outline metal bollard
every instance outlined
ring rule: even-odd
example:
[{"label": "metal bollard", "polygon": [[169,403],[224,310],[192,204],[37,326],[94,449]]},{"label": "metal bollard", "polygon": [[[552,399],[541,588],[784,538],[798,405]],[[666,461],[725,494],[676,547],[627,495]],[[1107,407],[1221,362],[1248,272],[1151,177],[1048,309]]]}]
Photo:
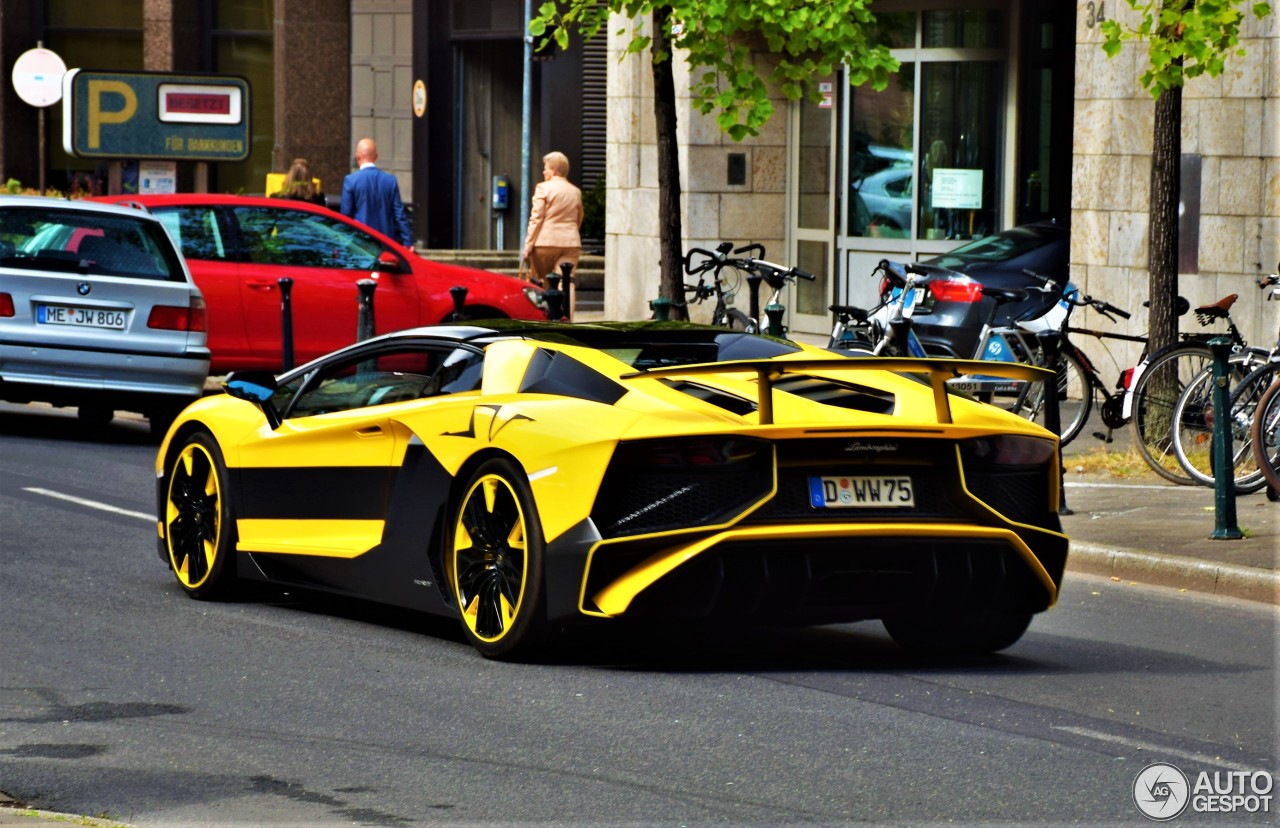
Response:
[{"label": "metal bollard", "polygon": [[[1037,337],[1046,366],[1055,370],[1055,376],[1051,379],[1043,381],[1044,419],[1045,428],[1060,437],[1061,433],[1061,423],[1060,404],[1058,393],[1056,368],[1058,363],[1060,347],[1060,334],[1055,331],[1038,332]],[[1070,515],[1075,513],[1066,504],[1065,471],[1062,459],[1061,444],[1058,446],[1058,462],[1060,481],[1060,498],[1059,515]]]},{"label": "metal bollard", "polygon": [[547,277],[548,286],[543,293],[543,298],[547,305],[546,316],[550,321],[562,321],[564,318],[563,314],[564,294],[559,287],[560,277],[549,273]]},{"label": "metal bollard", "polygon": [[292,321],[291,292],[293,281],[290,277],[280,277],[277,282],[281,292],[282,332],[282,371],[290,371],[294,366],[295,361],[294,344],[294,337]]},{"label": "metal bollard", "polygon": [[451,321],[456,322],[460,322],[465,320],[466,316],[464,312],[465,300],[469,290],[464,286],[459,285],[449,288],[454,308],[451,317]]},{"label": "metal bollard", "polygon": [[779,338],[784,338],[786,332],[782,321],[785,311],[785,307],[779,304],[770,304],[765,307],[765,314],[768,321],[764,332],[772,336]]},{"label": "metal bollard", "polygon": [[358,312],[356,341],[362,341],[373,337],[375,333],[375,324],[373,300],[377,282],[372,279],[361,279],[356,282],[358,290]]},{"label": "metal bollard", "polygon": [[1237,523],[1231,426],[1233,419],[1231,414],[1228,361],[1231,354],[1232,341],[1226,337],[1214,337],[1208,343],[1213,354],[1213,403],[1214,417],[1212,442],[1215,496],[1215,529],[1210,538],[1219,540],[1240,539],[1244,536]]},{"label": "metal bollard", "polygon": [[573,262],[565,262],[560,265],[562,276],[562,284],[565,297],[564,306],[564,317],[566,321],[572,321],[573,311],[573,306],[576,298],[572,276],[574,268]]},{"label": "metal bollard", "polygon": [[671,300],[664,297],[659,297],[650,301],[649,305],[654,314],[655,321],[670,321],[670,314]]}]

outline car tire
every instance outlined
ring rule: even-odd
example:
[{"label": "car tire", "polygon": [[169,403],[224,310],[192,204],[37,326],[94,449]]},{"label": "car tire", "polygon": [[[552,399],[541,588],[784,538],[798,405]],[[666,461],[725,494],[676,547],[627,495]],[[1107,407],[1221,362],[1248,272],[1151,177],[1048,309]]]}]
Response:
[{"label": "car tire", "polygon": [[190,434],[172,454],[172,460],[166,472],[166,494],[162,516],[169,564],[180,586],[191,598],[214,599],[231,597],[235,590],[235,525],[228,497],[228,477],[224,459],[215,439],[205,431]]},{"label": "car tire", "polygon": [[80,405],[77,410],[77,417],[82,426],[90,430],[96,431],[105,429],[114,418],[114,411],[110,408],[99,405]]},{"label": "car tire", "polygon": [[939,655],[977,655],[995,652],[1010,647],[1020,639],[1027,629],[1033,616],[1029,613],[976,613],[935,613],[919,615],[886,617],[882,622],[889,634],[900,647],[913,653]]},{"label": "car tire", "polygon": [[510,660],[530,658],[539,648],[546,631],[543,580],[544,542],[527,476],[515,463],[502,457],[483,462],[469,478],[454,512],[447,553],[450,587],[456,602],[465,637],[484,657]]},{"label": "car tire", "polygon": [[174,421],[191,401],[187,400],[177,404],[169,403],[160,404],[150,410],[147,414],[150,435],[157,442],[162,441]]}]

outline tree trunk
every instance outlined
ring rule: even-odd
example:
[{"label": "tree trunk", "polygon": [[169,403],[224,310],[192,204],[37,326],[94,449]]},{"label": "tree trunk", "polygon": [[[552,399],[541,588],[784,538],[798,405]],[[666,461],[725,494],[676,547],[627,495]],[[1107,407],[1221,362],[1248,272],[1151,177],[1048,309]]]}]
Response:
[{"label": "tree trunk", "polygon": [[656,58],[652,61],[657,148],[658,184],[658,230],[660,245],[660,273],[659,296],[672,301],[670,319],[688,319],[684,302],[682,260],[682,220],[680,208],[681,189],[677,136],[677,117],[671,48],[668,33],[670,7],[660,6],[653,13],[653,36],[651,47],[653,55],[664,52],[668,55],[660,61]]},{"label": "tree trunk", "polygon": [[1174,87],[1163,92],[1155,102],[1151,175],[1148,250],[1150,318],[1149,328],[1150,352],[1173,342],[1177,339],[1178,325],[1175,306],[1178,289],[1178,271],[1181,132],[1181,87]]}]

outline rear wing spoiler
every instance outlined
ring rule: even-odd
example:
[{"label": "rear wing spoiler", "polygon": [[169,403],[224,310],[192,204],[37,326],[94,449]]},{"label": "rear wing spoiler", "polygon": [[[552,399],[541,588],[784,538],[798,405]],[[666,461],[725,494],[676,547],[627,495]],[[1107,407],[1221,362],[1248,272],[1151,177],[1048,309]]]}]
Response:
[{"label": "rear wing spoiler", "polygon": [[874,357],[852,357],[848,358],[741,360],[658,368],[621,375],[620,379],[653,378],[733,373],[755,373],[758,384],[757,414],[761,425],[773,424],[772,388],[784,375],[834,372],[881,371],[925,375],[933,391],[937,422],[944,425],[953,422],[946,381],[969,375],[993,376],[1024,381],[1045,381],[1054,378],[1055,371],[1024,364],[994,361],[937,358]]}]

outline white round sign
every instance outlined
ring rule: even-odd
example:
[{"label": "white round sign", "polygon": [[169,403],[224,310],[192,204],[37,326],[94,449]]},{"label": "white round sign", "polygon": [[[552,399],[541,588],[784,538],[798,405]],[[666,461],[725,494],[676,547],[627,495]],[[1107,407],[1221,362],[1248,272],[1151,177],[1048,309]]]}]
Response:
[{"label": "white round sign", "polygon": [[15,90],[23,101],[35,107],[46,107],[59,102],[62,97],[62,81],[67,69],[61,57],[49,49],[36,48],[24,52],[15,62],[12,73],[12,79]]}]

